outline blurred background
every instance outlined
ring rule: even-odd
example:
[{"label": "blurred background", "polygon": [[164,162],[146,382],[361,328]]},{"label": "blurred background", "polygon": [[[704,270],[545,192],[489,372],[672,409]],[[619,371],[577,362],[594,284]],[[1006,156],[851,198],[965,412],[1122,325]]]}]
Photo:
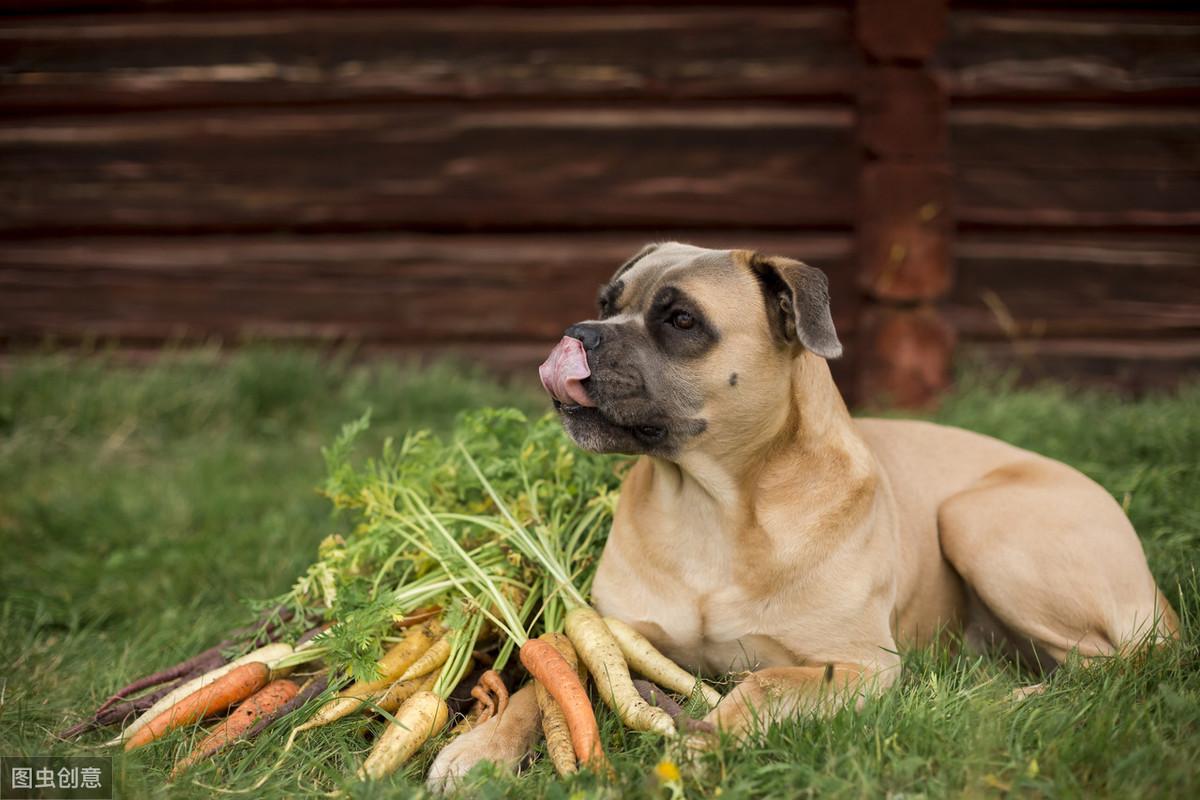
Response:
[{"label": "blurred background", "polygon": [[1016,365],[1025,375],[1115,386],[1134,393],[1175,383],[1200,369],[1200,13],[1195,4],[1156,2],[943,2],[916,0],[757,4],[451,2],[238,0],[30,0],[5,4],[0,23],[0,341],[5,352],[117,342],[128,354],[153,353],[165,343],[350,342],[364,355],[432,357],[454,353],[526,379],[567,324],[592,315],[596,288],[641,243],[666,238],[785,254],[824,268],[832,279],[834,316],[848,351],[834,373],[857,403],[929,404],[948,383],[957,358]]}]

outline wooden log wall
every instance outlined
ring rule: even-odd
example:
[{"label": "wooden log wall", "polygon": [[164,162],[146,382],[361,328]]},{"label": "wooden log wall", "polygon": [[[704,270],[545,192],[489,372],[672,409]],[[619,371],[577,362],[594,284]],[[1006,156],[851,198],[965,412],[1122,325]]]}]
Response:
[{"label": "wooden log wall", "polygon": [[946,380],[954,337],[960,354],[1016,364],[1030,374],[1078,377],[1137,388],[1172,382],[1200,364],[1200,13],[1181,3],[876,0],[823,4],[682,2],[544,3],[503,0],[440,3],[387,0],[29,0],[0,15],[0,347],[107,337],[131,344],[263,336],[302,340],[349,339],[400,353],[465,353],[527,374],[565,324],[590,314],[595,286],[644,241],[675,237],[713,246],[748,246],[801,258],[831,273],[836,323],[850,349],[836,371],[844,389],[922,403]]},{"label": "wooden log wall", "polygon": [[860,159],[857,253],[860,287],[867,296],[861,323],[859,394],[867,404],[931,405],[950,382],[955,333],[936,305],[952,284],[952,212],[950,175],[946,162],[946,97],[927,66],[944,33],[946,0],[857,0],[856,38],[866,58],[858,96]]},{"label": "wooden log wall", "polygon": [[[849,5],[713,8],[700,3],[624,9],[493,2],[458,8],[399,2],[64,2],[26,3],[37,12],[0,19],[0,336],[12,348],[52,335],[64,342],[99,335],[141,346],[168,339],[271,337],[357,340],[403,352],[464,352],[530,374],[567,324],[592,315],[596,287],[647,240],[679,238],[713,246],[747,246],[804,259],[831,273],[837,325],[853,343],[858,316],[851,254],[855,199],[854,98],[858,66]],[[837,372],[850,387],[853,350]]]},{"label": "wooden log wall", "polygon": [[1082,3],[974,2],[968,7],[951,7],[932,69],[949,96],[948,137],[957,223],[955,247],[956,278],[943,309],[958,334],[962,356],[980,356],[1015,366],[1031,376],[1064,376],[1136,390],[1173,383],[1200,370],[1200,10],[1192,3]]}]

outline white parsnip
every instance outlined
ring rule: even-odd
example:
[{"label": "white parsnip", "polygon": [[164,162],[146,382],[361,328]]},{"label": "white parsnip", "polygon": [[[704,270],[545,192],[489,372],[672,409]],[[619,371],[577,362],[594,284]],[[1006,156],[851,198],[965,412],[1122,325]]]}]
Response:
[{"label": "white parsnip", "polygon": [[649,640],[629,625],[617,619],[605,617],[604,622],[617,642],[629,665],[636,671],[666,689],[688,697],[697,689],[710,709],[714,707],[721,701],[721,695],[714,689],[696,678],[659,651]]},{"label": "white parsnip", "polygon": [[566,631],[580,658],[587,667],[604,702],[612,708],[626,725],[632,729],[670,735],[675,733],[674,722],[664,710],[648,705],[633,685],[626,661],[616,640],[600,616],[591,607],[581,606],[570,610],[565,617]]}]

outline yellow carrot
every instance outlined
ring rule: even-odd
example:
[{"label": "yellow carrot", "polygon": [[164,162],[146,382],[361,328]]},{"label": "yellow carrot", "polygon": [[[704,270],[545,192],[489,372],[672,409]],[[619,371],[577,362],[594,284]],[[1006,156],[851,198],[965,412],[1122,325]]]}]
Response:
[{"label": "yellow carrot", "polygon": [[409,666],[398,680],[410,680],[433,672],[445,663],[452,650],[452,641],[450,633],[440,638],[419,658]]},{"label": "yellow carrot", "polygon": [[444,700],[432,691],[422,691],[413,695],[400,706],[395,715],[395,722],[391,722],[380,737],[358,773],[360,779],[378,780],[392,773],[416,753],[429,738],[444,727],[449,717],[449,710]]},{"label": "yellow carrot", "polygon": [[407,680],[398,680],[376,701],[375,706],[385,712],[394,714],[401,705],[410,697],[421,691],[429,691],[437,680],[440,673],[436,671],[428,674]]},{"label": "yellow carrot", "polygon": [[430,621],[409,629],[404,639],[390,649],[376,664],[380,677],[367,681],[358,681],[342,691],[338,697],[322,705],[308,721],[292,730],[285,746],[285,752],[291,748],[297,735],[302,732],[324,726],[352,714],[387,691],[402,673],[423,655],[440,636],[444,629],[438,621]]},{"label": "yellow carrot", "polygon": [[379,677],[375,682],[383,681],[387,686],[402,674],[406,669],[421,658],[442,635],[446,630],[439,620],[429,620],[421,624],[408,629],[404,638],[387,652],[378,662]]}]

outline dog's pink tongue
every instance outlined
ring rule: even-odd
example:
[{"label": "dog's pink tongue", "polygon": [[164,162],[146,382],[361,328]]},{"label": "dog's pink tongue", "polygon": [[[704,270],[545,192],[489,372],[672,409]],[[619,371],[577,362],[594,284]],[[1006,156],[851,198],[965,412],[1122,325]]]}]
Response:
[{"label": "dog's pink tongue", "polygon": [[539,368],[539,375],[544,388],[557,400],[562,403],[584,406],[595,406],[580,382],[591,375],[583,343],[578,340],[564,336],[551,352],[546,360]]}]

